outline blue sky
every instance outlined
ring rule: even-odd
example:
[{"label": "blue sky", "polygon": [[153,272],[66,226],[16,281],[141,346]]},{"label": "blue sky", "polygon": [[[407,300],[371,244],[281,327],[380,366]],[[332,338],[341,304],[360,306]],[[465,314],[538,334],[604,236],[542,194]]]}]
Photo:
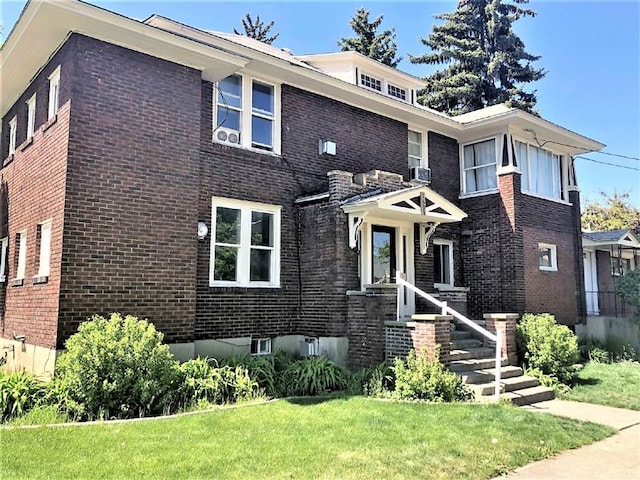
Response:
[{"label": "blue sky", "polygon": [[[537,12],[536,18],[524,18],[514,25],[530,53],[543,56],[537,65],[548,70],[547,77],[530,86],[538,91],[538,109],[544,118],[606,144],[605,152],[640,158],[640,2],[636,0],[622,1],[554,1],[532,0],[528,6]],[[456,1],[372,2],[299,2],[131,1],[126,2],[90,0],[94,4],[133,18],[144,19],[154,12],[199,28],[231,32],[234,27],[240,29],[240,20],[246,13],[259,14],[264,21],[275,20],[274,32],[281,33],[274,45],[290,48],[295,54],[337,51],[337,40],[352,33],[348,21],[360,5],[371,11],[371,18],[384,13],[383,27],[396,29],[399,54],[404,57],[398,68],[421,77],[431,73],[434,67],[408,63],[408,54],[419,55],[427,51],[417,38],[427,36],[435,20],[433,15],[455,10]],[[583,198],[596,199],[599,191],[624,193],[629,192],[635,205],[640,207],[640,161],[598,154],[588,154],[589,159],[622,165],[630,168],[618,168],[581,159],[576,160],[578,179]],[[22,1],[1,0],[0,15],[6,37],[26,3]]]}]

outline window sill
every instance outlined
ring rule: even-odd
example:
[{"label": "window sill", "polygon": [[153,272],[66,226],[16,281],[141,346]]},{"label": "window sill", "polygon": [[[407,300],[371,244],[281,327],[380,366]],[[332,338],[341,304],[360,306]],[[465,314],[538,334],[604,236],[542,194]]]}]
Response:
[{"label": "window sill", "polygon": [[15,156],[16,155],[12,153],[11,155],[7,156],[2,163],[2,166],[5,167],[10,164],[13,160]]},{"label": "window sill", "polygon": [[547,272],[551,273],[553,272],[557,272],[558,270],[557,268],[549,267],[539,267],[539,270],[542,272]]},{"label": "window sill", "polygon": [[42,131],[45,132],[54,125],[57,121],[58,116],[57,114],[55,115],[49,119],[47,121],[42,127]]},{"label": "window sill", "polygon": [[544,196],[529,192],[523,190],[522,193],[524,195],[549,201],[569,206],[572,206],[573,204],[567,201],[559,199]]},{"label": "window sill", "polygon": [[10,281],[10,285],[13,287],[19,287],[24,285],[24,278],[19,278],[21,279],[14,279]]},{"label": "window sill", "polygon": [[227,147],[246,151],[258,154],[270,156],[275,157],[281,157],[281,154],[275,152],[275,151],[256,148],[244,146],[245,145],[225,143],[214,140],[213,139],[212,144],[222,147]]},{"label": "window sill", "polygon": [[459,195],[459,199],[464,199],[477,197],[495,194],[499,193],[498,187],[494,189],[486,190],[477,192],[467,193],[462,193]]},{"label": "window sill", "polygon": [[233,282],[211,283],[210,281],[209,286],[210,288],[233,289],[278,289],[282,287],[278,284],[241,284]]},{"label": "window sill", "polygon": [[18,148],[17,150],[21,152],[25,150],[30,146],[33,144],[33,136],[24,141]]},{"label": "window sill", "polygon": [[453,284],[435,283],[434,284],[434,288],[441,290],[452,290],[455,288]]},{"label": "window sill", "polygon": [[40,284],[44,284],[48,283],[49,277],[48,275],[41,275],[33,277],[33,284],[35,285]]}]

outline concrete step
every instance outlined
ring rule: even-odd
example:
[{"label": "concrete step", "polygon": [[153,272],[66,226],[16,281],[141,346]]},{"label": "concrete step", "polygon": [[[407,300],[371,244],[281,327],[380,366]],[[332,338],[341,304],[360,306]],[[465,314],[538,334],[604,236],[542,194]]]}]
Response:
[{"label": "concrete step", "polygon": [[473,348],[478,348],[483,346],[483,342],[479,340],[468,338],[469,339],[451,340],[451,349],[454,350],[463,350],[461,349],[467,350]]},{"label": "concrete step", "polygon": [[450,361],[464,360],[471,359],[480,359],[495,358],[495,349],[482,347],[480,348],[452,349],[450,352]]},{"label": "concrete step", "polygon": [[542,386],[537,386],[504,393],[500,397],[509,400],[514,404],[520,406],[553,399],[555,396],[554,390],[548,387]]},{"label": "concrete step", "polygon": [[[539,386],[539,381],[535,378],[529,376],[522,375],[501,379],[501,393],[520,391]],[[468,385],[474,392],[477,398],[481,396],[493,395],[495,390],[495,384],[494,381],[480,384]]]},{"label": "concrete step", "polygon": [[451,331],[451,340],[455,341],[459,340],[470,339],[471,337],[471,333],[467,331],[456,330],[452,330],[454,331]]},{"label": "concrete step", "polygon": [[[484,384],[493,382],[495,378],[495,368],[486,369],[463,371],[457,372],[462,378],[464,383],[469,385],[474,384]],[[507,379],[522,376],[523,372],[522,368],[515,366],[503,366],[500,370],[501,379]]]},{"label": "concrete step", "polygon": [[[481,370],[490,369],[495,367],[495,358],[481,358],[481,359],[470,357],[469,358],[450,361],[449,368],[452,371],[457,373],[462,372],[466,372],[476,370]],[[501,364],[502,367],[509,366],[508,358],[503,358]]]}]

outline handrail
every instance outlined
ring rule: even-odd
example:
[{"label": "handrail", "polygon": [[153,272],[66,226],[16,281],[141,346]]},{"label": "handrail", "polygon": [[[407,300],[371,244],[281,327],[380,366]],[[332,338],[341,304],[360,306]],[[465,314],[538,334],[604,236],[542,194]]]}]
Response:
[{"label": "handrail", "polygon": [[[442,315],[450,314],[463,323],[484,336],[496,343],[495,370],[494,378],[495,378],[494,398],[498,401],[500,394],[501,368],[501,358],[502,332],[499,330],[494,334],[485,329],[452,308],[445,302],[440,301],[412,284],[397,276],[396,279],[396,284],[400,286],[405,287],[427,300],[442,310]],[[400,297],[398,294],[398,301],[397,305],[398,319],[400,318]]]}]

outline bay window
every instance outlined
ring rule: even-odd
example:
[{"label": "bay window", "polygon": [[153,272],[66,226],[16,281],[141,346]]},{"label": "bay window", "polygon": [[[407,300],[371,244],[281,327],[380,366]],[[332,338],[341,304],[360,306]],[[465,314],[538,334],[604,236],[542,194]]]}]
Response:
[{"label": "bay window", "polygon": [[496,140],[494,138],[463,146],[463,193],[467,194],[472,193],[493,190],[497,188],[497,174],[496,176],[497,163]]}]

